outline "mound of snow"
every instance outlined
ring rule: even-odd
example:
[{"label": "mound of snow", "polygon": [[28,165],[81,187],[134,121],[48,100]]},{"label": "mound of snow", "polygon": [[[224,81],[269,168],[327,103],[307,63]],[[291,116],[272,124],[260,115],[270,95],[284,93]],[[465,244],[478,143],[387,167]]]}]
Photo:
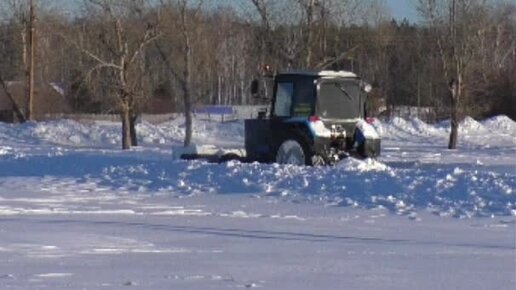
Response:
[{"label": "mound of snow", "polygon": [[407,126],[405,120],[401,118],[396,117],[392,119],[387,121],[383,122],[377,119],[372,124],[376,131],[381,137],[382,138],[390,138],[394,136],[397,136],[400,132],[404,131]]},{"label": "mound of snow", "polygon": [[412,127],[405,119],[398,117],[394,117],[389,123],[391,124],[389,125],[395,126],[397,129],[405,132],[414,133],[414,131]]},{"label": "mound of snow", "polygon": [[485,120],[482,122],[483,126],[487,128],[492,131],[496,131],[508,134],[512,136],[516,137],[516,122],[509,118],[509,117],[502,115],[494,117]]},{"label": "mound of snow", "polygon": [[[201,120],[193,119],[193,138],[196,143],[223,145],[244,144],[244,125],[243,121],[238,121],[223,123],[206,120]],[[185,126],[183,117],[180,117],[173,120],[157,125],[147,124],[151,127],[157,127],[156,132],[162,139],[174,142],[181,141],[185,135]],[[152,128],[147,128],[146,131],[152,131]],[[141,134],[149,134],[149,132]],[[138,127],[137,130],[141,130]]]},{"label": "mound of snow", "polygon": [[333,206],[348,206],[366,208],[386,208],[400,214],[409,214],[425,209],[439,215],[462,217],[501,215],[511,215],[516,208],[515,193],[516,180],[513,175],[497,173],[487,170],[443,164],[427,165],[418,165],[408,168],[400,168],[392,167],[371,159],[359,160],[348,158],[334,167],[329,166],[315,167],[252,163],[250,164],[234,161],[223,164],[214,164],[198,161],[187,162],[164,160],[146,162],[125,160],[129,163],[109,167],[108,171],[101,169],[92,171],[90,178],[97,179],[103,186],[114,187],[122,186],[127,190],[142,192],[164,192],[189,196],[207,194],[251,194],[268,196],[296,202],[313,202]]},{"label": "mound of snow", "polygon": [[[80,147],[98,147],[115,148],[121,145],[121,122],[94,121],[54,120],[56,121],[30,122],[23,124],[0,124],[0,140],[4,143],[24,143],[39,144],[44,143],[58,145]],[[195,120],[193,128],[193,139],[203,144],[212,144],[233,147],[244,144],[244,127],[243,122],[222,123],[209,121]],[[184,118],[179,118],[156,125],[148,122],[141,122],[136,125],[136,131],[138,139],[140,145],[153,146],[158,145],[175,144],[182,141],[185,135]]]},{"label": "mound of snow", "polygon": [[63,145],[86,146],[111,146],[120,142],[120,132],[116,123],[109,123],[110,125],[99,126],[99,124],[86,124],[71,120],[61,120],[57,121],[39,122],[32,129],[32,135],[39,139],[55,144]]},{"label": "mound of snow", "polygon": [[407,135],[418,136],[426,136],[430,137],[432,136],[441,137],[446,134],[446,128],[428,124],[421,120],[416,118],[410,120],[406,120],[399,117],[395,117],[390,120],[385,122],[380,122],[379,120],[375,120],[373,124],[376,130],[383,138],[394,139],[406,138]]},{"label": "mound of snow", "polygon": [[420,135],[429,136],[441,135],[446,134],[445,130],[442,129],[432,125],[430,125],[421,120],[417,118],[415,118],[410,121],[410,123],[413,129]]},{"label": "mound of snow", "polygon": [[5,155],[10,154],[13,150],[14,149],[8,146],[0,146],[0,155]]},{"label": "mound of snow", "polygon": [[468,116],[459,124],[459,129],[460,133],[465,134],[481,134],[486,132],[487,130],[482,124],[472,118]]},{"label": "mound of snow", "polygon": [[173,130],[174,127],[167,126],[162,124],[158,125],[154,125],[148,122],[142,122],[136,125],[136,129],[137,135],[141,143],[149,145],[151,144],[158,145],[169,143],[171,139],[174,139],[177,135],[175,130]]},{"label": "mound of snow", "polygon": [[368,158],[364,160],[361,160],[353,158],[345,158],[338,163],[335,167],[350,171],[364,172],[375,171],[386,171],[390,168],[385,164],[378,161],[374,159]]}]

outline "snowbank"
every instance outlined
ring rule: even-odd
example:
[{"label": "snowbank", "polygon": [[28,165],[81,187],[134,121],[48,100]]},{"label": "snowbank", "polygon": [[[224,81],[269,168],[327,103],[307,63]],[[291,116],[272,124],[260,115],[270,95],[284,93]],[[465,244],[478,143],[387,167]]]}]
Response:
[{"label": "snowbank", "polygon": [[[66,120],[16,125],[0,124],[0,160],[2,164],[0,178],[23,176],[51,176],[74,179],[77,183],[90,182],[104,187],[131,192],[160,193],[184,196],[204,194],[247,194],[273,196],[289,201],[322,203],[326,205],[371,208],[386,208],[400,214],[411,214],[421,210],[428,210],[437,214],[464,217],[474,216],[511,215],[516,211],[516,170],[509,164],[514,164],[516,137],[516,123],[506,117],[500,116],[481,122],[468,118],[462,123],[461,139],[467,146],[462,152],[450,152],[435,144],[445,144],[448,132],[441,126],[427,124],[418,119],[408,120],[396,118],[388,122],[376,121],[374,125],[382,136],[384,149],[379,161],[346,159],[334,167],[303,167],[231,162],[220,165],[194,161],[177,161],[172,159],[172,147],[181,143],[184,135],[184,122],[179,119],[156,125],[144,122],[136,126],[141,146],[130,152],[119,151],[120,124],[108,122],[92,122],[86,123]],[[194,122],[194,140],[199,146],[214,145],[218,148],[242,148],[244,135],[243,122],[222,123],[198,121]],[[503,165],[488,164],[491,159]],[[32,184],[33,188],[41,188],[42,184]],[[481,154],[487,157],[480,161]]]},{"label": "snowbank", "polygon": [[[18,143],[33,144],[64,145],[78,147],[98,147],[117,148],[121,146],[121,124],[117,122],[99,121],[88,121],[59,120],[34,123],[30,122],[23,124],[12,124],[0,123],[0,142],[5,143]],[[194,140],[201,140],[204,145],[212,141],[216,144],[243,144],[244,132],[243,121],[238,121],[227,123],[195,120],[193,130]],[[181,117],[175,120],[155,125],[148,122],[142,122],[136,125],[137,136],[141,145],[148,146],[182,143],[184,136],[184,121]]]},{"label": "snowbank", "polygon": [[484,127],[493,132],[499,132],[507,134],[514,136],[516,136],[516,122],[506,116],[501,115],[484,120],[482,123]]},{"label": "snowbank", "polygon": [[[83,147],[106,147],[110,148],[120,146],[121,139],[120,134],[121,128],[120,123],[101,121],[95,121],[79,122],[71,120],[60,120],[35,123],[29,123],[18,125],[0,123],[0,140],[5,142],[32,143],[42,143]],[[428,124],[417,118],[407,120],[397,117],[385,122],[375,119],[373,126],[384,140],[402,141],[408,138],[416,140],[420,137],[426,142],[441,143],[448,138],[449,130],[449,122],[445,121],[437,124]],[[516,145],[516,122],[505,116],[498,116],[479,122],[467,116],[459,126],[459,139],[466,145],[484,145],[486,140],[494,138],[504,138],[490,144],[496,146]],[[232,146],[243,147],[245,134],[243,120],[226,123],[198,120],[194,120],[193,137],[195,143],[228,147]],[[184,118],[178,118],[174,120],[155,125],[147,122],[137,124],[137,133],[140,143],[145,146],[178,144],[182,143],[184,136]],[[482,137],[484,141],[477,138]]]}]

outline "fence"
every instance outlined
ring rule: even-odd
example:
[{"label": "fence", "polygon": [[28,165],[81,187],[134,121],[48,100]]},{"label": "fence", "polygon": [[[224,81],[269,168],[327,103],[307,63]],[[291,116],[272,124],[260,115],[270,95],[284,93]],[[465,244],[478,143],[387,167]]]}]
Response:
[{"label": "fence", "polygon": [[[104,121],[119,122],[121,117],[117,114],[46,114],[35,119],[40,120],[49,120],[68,119],[84,121]],[[168,113],[166,114],[144,114],[140,115],[140,120],[155,124],[164,122],[172,120],[182,115],[178,113]]]},{"label": "fence", "polygon": [[[231,111],[227,110],[216,111],[215,113],[208,111],[197,111],[201,113],[193,113],[194,117],[198,119],[219,122],[226,122],[251,118],[256,118],[260,111],[267,107],[261,106],[231,106]],[[119,122],[121,117],[117,114],[48,114],[41,116],[37,116],[36,120],[47,120],[68,119],[86,121],[104,121]],[[182,115],[182,113],[169,113],[165,114],[144,114],[140,115],[140,120],[154,124],[162,123],[168,121],[173,120]]]},{"label": "fence", "polygon": [[195,117],[199,119],[206,120],[225,122],[252,118],[256,118],[259,112],[267,109],[267,106],[203,106],[195,109],[193,113]]}]

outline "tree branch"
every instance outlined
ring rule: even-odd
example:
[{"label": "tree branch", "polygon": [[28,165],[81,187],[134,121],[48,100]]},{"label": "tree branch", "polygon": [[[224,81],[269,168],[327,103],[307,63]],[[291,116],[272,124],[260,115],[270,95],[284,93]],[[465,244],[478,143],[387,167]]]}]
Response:
[{"label": "tree branch", "polygon": [[83,47],[74,41],[71,40],[65,36],[59,33],[55,35],[60,37],[65,41],[69,43],[77,49],[79,50],[92,59],[101,64],[105,67],[108,67],[116,69],[122,69],[122,67],[111,62],[106,61],[100,57],[88,50]]}]

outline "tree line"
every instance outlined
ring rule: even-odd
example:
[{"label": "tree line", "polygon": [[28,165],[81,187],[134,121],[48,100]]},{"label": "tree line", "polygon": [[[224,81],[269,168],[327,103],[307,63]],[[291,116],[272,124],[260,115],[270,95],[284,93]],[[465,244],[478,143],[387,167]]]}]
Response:
[{"label": "tree line", "polygon": [[[433,107],[438,119],[452,118],[452,132],[457,130],[460,119],[467,115],[480,118],[503,113],[516,119],[516,5],[513,1],[479,0],[416,0],[413,4],[420,18],[416,21],[391,19],[383,0],[243,0],[239,1],[189,0],[75,0],[70,10],[55,6],[51,0],[6,0],[1,4],[2,20],[0,24],[0,83],[5,90],[5,81],[26,81],[28,88],[33,81],[57,82],[65,89],[75,112],[120,114],[123,128],[123,148],[129,148],[137,143],[134,125],[139,114],[155,110],[156,104],[168,104],[167,110],[185,112],[187,132],[184,145],[191,143],[192,108],[200,104],[243,105],[261,102],[251,97],[249,87],[253,79],[259,78],[261,65],[268,64],[276,71],[307,69],[326,69],[351,70],[370,82],[374,88],[370,96],[371,113],[381,105],[389,109],[399,106]],[[17,115],[32,119],[30,108],[17,108]],[[450,138],[449,148],[456,147],[456,134]],[[27,99],[32,96],[27,87]],[[263,93],[270,96],[270,89]]]}]

